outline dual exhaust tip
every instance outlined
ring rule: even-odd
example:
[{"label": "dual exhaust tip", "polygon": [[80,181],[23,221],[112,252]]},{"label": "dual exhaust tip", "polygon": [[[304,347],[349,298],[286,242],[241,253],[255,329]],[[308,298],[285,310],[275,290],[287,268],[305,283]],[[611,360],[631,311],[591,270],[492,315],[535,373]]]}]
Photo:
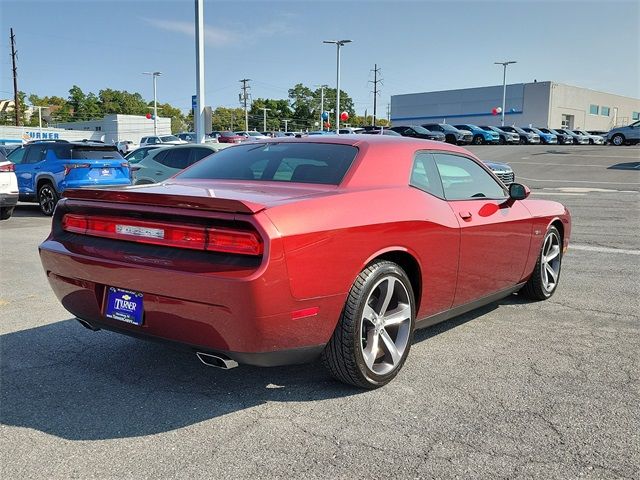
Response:
[{"label": "dual exhaust tip", "polygon": [[[204,364],[208,366],[227,370],[238,366],[237,362],[233,360],[222,356],[209,353],[200,352],[196,352],[197,358]],[[93,331],[97,331],[101,329],[93,325],[89,322],[83,319],[77,318],[77,321],[86,328]]]},{"label": "dual exhaust tip", "polygon": [[235,361],[221,356],[208,353],[200,352],[196,352],[196,355],[201,362],[206,365],[212,367],[219,368],[227,370],[238,366],[238,363]]}]

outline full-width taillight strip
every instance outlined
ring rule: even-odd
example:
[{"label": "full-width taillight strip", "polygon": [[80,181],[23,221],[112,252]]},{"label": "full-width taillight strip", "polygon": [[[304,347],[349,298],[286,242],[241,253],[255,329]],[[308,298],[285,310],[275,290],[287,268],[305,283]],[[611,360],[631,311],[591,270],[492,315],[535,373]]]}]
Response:
[{"label": "full-width taillight strip", "polygon": [[259,236],[256,232],[238,230],[225,228],[207,227],[196,225],[185,225],[163,222],[104,216],[90,216],[74,214],[65,214],[61,225],[65,231],[92,236],[172,247],[252,255],[261,255],[263,251],[263,244]]}]

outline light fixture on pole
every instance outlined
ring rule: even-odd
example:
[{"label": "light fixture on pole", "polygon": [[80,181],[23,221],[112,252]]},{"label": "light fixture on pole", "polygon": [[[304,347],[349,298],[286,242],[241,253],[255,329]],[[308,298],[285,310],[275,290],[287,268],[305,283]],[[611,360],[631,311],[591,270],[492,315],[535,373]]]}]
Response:
[{"label": "light fixture on pole", "polygon": [[506,97],[506,70],[508,65],[517,63],[517,61],[506,61],[504,62],[494,62],[494,64],[499,65],[503,65],[503,97],[502,102],[501,121],[501,125],[504,126]]},{"label": "light fixture on pole", "polygon": [[157,89],[156,80],[158,76],[163,74],[157,71],[153,72],[143,72],[143,74],[148,75],[153,75],[153,84],[154,106],[154,111],[153,115],[154,123],[154,135],[158,136],[157,135]]},{"label": "light fixture on pole", "polygon": [[335,122],[336,134],[339,134],[340,110],[340,48],[346,44],[353,42],[350,40],[332,40],[326,41],[326,40],[322,43],[331,44],[335,44],[337,48],[337,61],[336,100],[336,107],[335,112],[336,118]]}]

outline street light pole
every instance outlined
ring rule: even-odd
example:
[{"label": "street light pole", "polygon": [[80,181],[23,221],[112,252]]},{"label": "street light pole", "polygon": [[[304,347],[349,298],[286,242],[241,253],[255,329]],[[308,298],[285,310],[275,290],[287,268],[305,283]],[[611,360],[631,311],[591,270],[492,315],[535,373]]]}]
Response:
[{"label": "street light pole", "polygon": [[154,72],[143,72],[143,74],[148,75],[152,75],[153,79],[153,86],[154,106],[154,135],[157,136],[157,89],[156,80],[158,76],[163,74],[160,72],[156,71]]},{"label": "street light pole", "polygon": [[504,126],[505,122],[506,94],[506,70],[508,65],[517,63],[517,61],[506,61],[504,62],[494,62],[494,64],[499,65],[503,65],[503,94],[501,114],[501,126]]},{"label": "street light pole", "polygon": [[323,41],[323,43],[331,44],[335,44],[337,48],[337,56],[336,97],[336,110],[335,112],[336,118],[335,122],[336,134],[339,134],[340,108],[340,48],[346,44],[353,42],[350,40],[331,40],[329,41]]},{"label": "street light pole", "polygon": [[205,83],[204,60],[204,0],[195,0],[195,23],[196,57],[196,110],[194,118],[194,128],[196,136],[196,143],[204,143],[205,139],[205,132],[211,128],[211,125],[205,128]]},{"label": "street light pole", "polygon": [[270,108],[262,107],[261,108],[263,111],[263,131],[267,131],[266,125],[267,123],[267,114],[266,112],[271,110]]}]

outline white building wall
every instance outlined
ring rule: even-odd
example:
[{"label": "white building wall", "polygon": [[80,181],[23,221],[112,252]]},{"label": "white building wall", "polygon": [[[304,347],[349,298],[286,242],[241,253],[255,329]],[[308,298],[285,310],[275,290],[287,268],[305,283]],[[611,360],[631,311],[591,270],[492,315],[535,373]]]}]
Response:
[{"label": "white building wall", "polygon": [[24,143],[35,140],[44,139],[59,139],[71,141],[80,141],[85,139],[90,140],[103,140],[103,136],[101,132],[93,131],[83,131],[67,130],[58,128],[21,127],[9,126],[0,126],[0,143],[5,144],[20,143]]},{"label": "white building wall", "polygon": [[[143,116],[111,114],[113,115],[106,115],[103,119],[90,121],[61,123],[57,125],[62,128],[74,130],[92,131],[101,135],[105,143],[115,143],[122,140],[129,140],[139,144],[141,137],[154,135],[154,121]],[[171,118],[158,117],[157,122],[158,126],[157,130],[159,135],[167,135],[171,134]]]},{"label": "white building wall", "polygon": [[[550,108],[550,123],[553,128],[560,128],[563,120],[563,116],[573,116],[573,128],[589,130],[608,130],[617,126],[629,125],[633,120],[634,113],[640,113],[640,100],[628,97],[557,83],[552,83],[552,98]],[[598,114],[590,114],[590,105],[598,106]],[[609,107],[609,115],[602,114],[602,107]]]}]

